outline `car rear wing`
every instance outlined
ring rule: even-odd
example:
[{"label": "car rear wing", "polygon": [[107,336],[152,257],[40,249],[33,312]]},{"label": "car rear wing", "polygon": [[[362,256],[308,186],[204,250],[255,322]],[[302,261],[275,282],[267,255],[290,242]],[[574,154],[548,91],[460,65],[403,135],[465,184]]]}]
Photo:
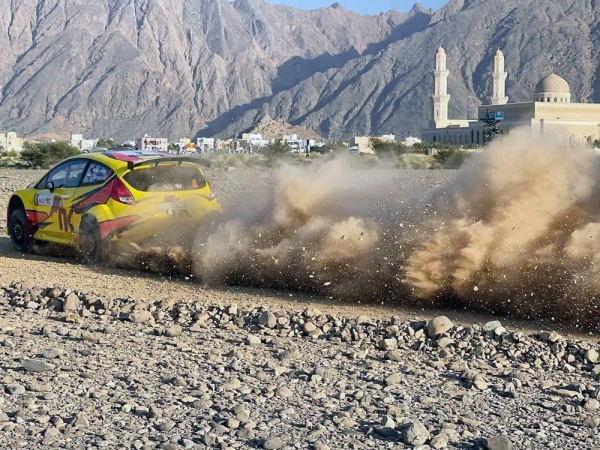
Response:
[{"label": "car rear wing", "polygon": [[156,168],[160,163],[169,162],[177,162],[179,166],[184,162],[194,163],[200,165],[207,167],[211,167],[211,163],[208,159],[203,158],[184,156],[174,156],[172,157],[163,157],[159,158],[136,161],[128,161],[127,166],[128,170],[133,170],[137,167],[143,165],[154,165]]}]

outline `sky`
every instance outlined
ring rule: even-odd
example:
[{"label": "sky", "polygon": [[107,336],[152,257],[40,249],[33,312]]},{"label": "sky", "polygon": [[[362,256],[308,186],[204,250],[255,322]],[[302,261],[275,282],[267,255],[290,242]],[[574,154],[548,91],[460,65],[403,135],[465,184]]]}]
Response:
[{"label": "sky", "polygon": [[[362,14],[377,14],[394,8],[400,11],[405,12],[411,9],[414,4],[418,2],[425,7],[430,7],[439,10],[448,0],[423,0],[419,1],[415,0],[337,0],[338,3],[342,4],[344,8],[355,11]],[[306,9],[312,9],[329,6],[337,1],[335,0],[266,0],[272,3],[282,3],[291,6]]]}]

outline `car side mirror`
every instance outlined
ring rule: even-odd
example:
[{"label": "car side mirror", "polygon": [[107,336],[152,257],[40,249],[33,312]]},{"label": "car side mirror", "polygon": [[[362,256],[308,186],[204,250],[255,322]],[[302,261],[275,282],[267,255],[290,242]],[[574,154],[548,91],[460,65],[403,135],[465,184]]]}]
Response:
[{"label": "car side mirror", "polygon": [[55,188],[54,182],[50,181],[46,183],[46,189],[50,190],[50,192],[53,192]]}]

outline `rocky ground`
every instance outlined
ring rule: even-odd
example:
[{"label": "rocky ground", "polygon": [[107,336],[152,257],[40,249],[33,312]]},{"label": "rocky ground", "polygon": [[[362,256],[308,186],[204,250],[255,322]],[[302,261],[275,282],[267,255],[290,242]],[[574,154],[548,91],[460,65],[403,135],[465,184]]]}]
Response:
[{"label": "rocky ground", "polygon": [[[391,305],[350,305],[297,293],[235,288],[209,289],[190,281],[110,268],[92,269],[67,258],[15,254],[6,237],[0,242],[0,448],[133,449],[236,448],[386,449],[390,448],[587,449],[600,448],[600,365],[598,337],[561,330],[554,331],[545,323],[522,323],[466,313],[412,310]],[[252,183],[269,184],[269,174],[243,169],[206,173],[226,206],[236,192]],[[0,171],[0,207],[4,209],[9,191],[40,175],[26,171]],[[431,183],[430,173],[416,177]]]}]

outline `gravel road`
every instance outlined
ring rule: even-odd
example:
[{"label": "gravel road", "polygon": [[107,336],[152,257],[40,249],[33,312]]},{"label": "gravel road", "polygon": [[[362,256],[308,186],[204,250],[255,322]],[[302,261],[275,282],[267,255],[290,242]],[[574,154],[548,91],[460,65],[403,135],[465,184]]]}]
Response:
[{"label": "gravel road", "polygon": [[[130,449],[239,448],[290,449],[486,448],[491,449],[600,449],[600,363],[598,337],[554,328],[543,322],[521,322],[461,312],[421,310],[389,305],[349,304],[299,293],[235,287],[210,289],[187,280],[111,268],[91,269],[69,258],[14,253],[7,237],[0,240],[0,448]],[[242,169],[206,172],[225,208],[248,186],[269,186],[271,174],[258,170]],[[0,206],[4,211],[10,191],[40,176],[42,172],[4,170],[0,172]],[[447,173],[415,173],[411,183],[423,188],[444,182]]]}]

